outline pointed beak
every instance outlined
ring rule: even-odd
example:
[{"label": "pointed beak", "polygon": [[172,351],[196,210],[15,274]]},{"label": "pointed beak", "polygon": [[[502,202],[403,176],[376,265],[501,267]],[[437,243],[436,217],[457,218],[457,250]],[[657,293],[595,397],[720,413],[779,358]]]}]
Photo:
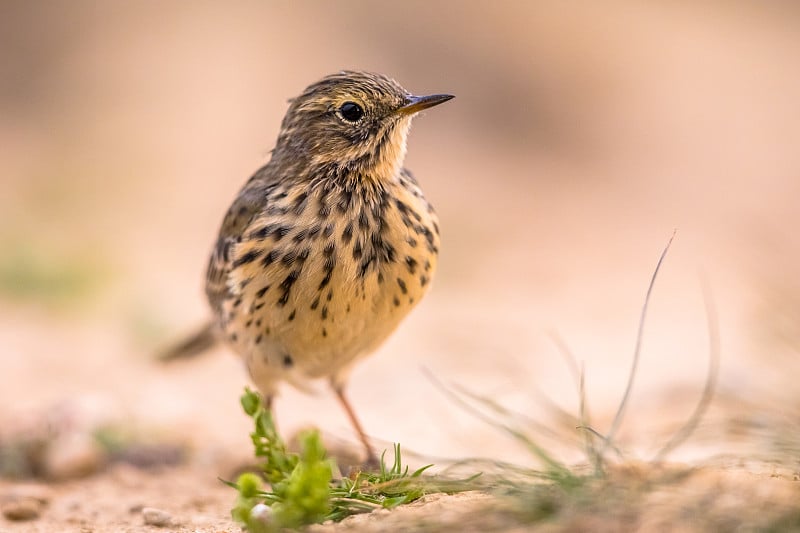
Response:
[{"label": "pointed beak", "polygon": [[421,96],[411,96],[407,97],[406,102],[402,107],[398,108],[396,112],[403,115],[412,115],[420,111],[443,103],[454,98],[454,95],[444,94],[433,94],[435,95]]}]

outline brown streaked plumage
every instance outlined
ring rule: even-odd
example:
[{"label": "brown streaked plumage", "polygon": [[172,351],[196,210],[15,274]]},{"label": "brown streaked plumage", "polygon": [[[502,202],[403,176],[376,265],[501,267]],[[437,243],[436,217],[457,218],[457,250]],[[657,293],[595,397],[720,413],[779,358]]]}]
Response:
[{"label": "brown streaked plumage", "polygon": [[307,379],[328,378],[367,450],[370,461],[376,457],[342,392],[353,364],[377,348],[428,290],[435,269],[440,237],[437,218],[412,174],[402,167],[411,119],[416,112],[452,99],[450,95],[414,97],[389,78],[373,73],[346,71],[323,78],[290,102],[271,160],[248,180],[225,216],[208,265],[206,290],[217,331],[242,358],[261,393],[269,402],[282,380],[302,388]]}]

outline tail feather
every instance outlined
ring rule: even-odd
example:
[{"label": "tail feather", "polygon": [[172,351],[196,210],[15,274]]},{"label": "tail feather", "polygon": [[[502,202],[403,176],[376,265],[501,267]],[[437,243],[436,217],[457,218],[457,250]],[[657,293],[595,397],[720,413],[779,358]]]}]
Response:
[{"label": "tail feather", "polygon": [[163,362],[169,362],[178,359],[183,359],[197,356],[213,347],[218,342],[216,327],[211,321],[201,328],[180,342],[170,347],[166,350],[158,354],[158,359]]}]

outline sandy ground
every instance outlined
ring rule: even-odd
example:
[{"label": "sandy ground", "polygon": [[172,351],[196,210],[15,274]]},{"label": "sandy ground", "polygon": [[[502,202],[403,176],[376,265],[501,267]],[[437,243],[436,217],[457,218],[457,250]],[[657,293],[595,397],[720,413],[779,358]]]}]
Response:
[{"label": "sandy ground", "polygon": [[[649,465],[640,465],[631,471],[613,474],[622,477],[630,493],[623,495],[624,505],[611,493],[602,498],[573,502],[553,517],[532,521],[524,519],[537,504],[537,500],[520,497],[510,499],[473,491],[451,495],[432,494],[406,506],[349,517],[340,523],[328,523],[307,528],[314,533],[335,533],[347,531],[501,531],[505,532],[530,531],[532,524],[544,531],[629,531],[678,530],[682,531],[741,530],[797,531],[800,526],[797,504],[800,493],[800,479],[777,474],[753,473],[740,468],[706,468],[687,470],[685,466],[668,467],[663,474]],[[214,533],[239,531],[240,527],[228,518],[232,491],[207,475],[209,471],[186,467],[147,472],[127,467],[116,467],[90,479],[50,485],[0,483],[5,500],[12,493],[19,499],[34,498],[43,501],[41,517],[33,521],[2,522],[0,532],[33,532],[74,531],[98,533],[166,530],[180,532]],[[671,471],[683,472],[657,489],[641,491],[645,477],[666,477]],[[156,513],[163,518],[154,526],[151,517]]]},{"label": "sandy ground", "polygon": [[[2,18],[4,80],[0,92],[0,145],[4,146],[0,219],[0,444],[48,428],[79,433],[110,425],[143,442],[165,442],[190,451],[183,466],[154,473],[119,464],[84,480],[45,484],[50,500],[38,520],[17,525],[0,517],[0,531],[141,531],[141,505],[169,510],[187,531],[234,531],[226,517],[233,496],[215,480],[248,456],[248,424],[236,401],[247,380],[236,359],[221,349],[193,363],[159,366],[151,355],[208,316],[200,288],[208,250],[223,212],[245,178],[267,158],[288,98],[327,72],[354,67],[386,72],[415,92],[453,92],[458,98],[418,119],[411,135],[408,161],[440,214],[444,238],[434,290],[382,349],[354,371],[349,395],[369,433],[383,446],[400,441],[419,464],[476,456],[535,464],[520,446],[448,401],[425,372],[491,398],[532,420],[555,425],[543,397],[574,414],[578,404],[572,378],[550,336],[556,330],[584,365],[595,428],[608,429],[627,376],[645,289],[658,255],[675,227],[679,231],[653,294],[637,381],[619,438],[630,458],[648,459],[691,412],[704,383],[709,348],[703,284],[711,287],[723,354],[717,396],[694,438],[669,458],[697,466],[732,457],[720,476],[756,476],[767,487],[774,475],[796,492],[800,400],[792,378],[800,371],[800,213],[797,209],[800,125],[799,12],[791,4],[707,3],[700,5],[619,1],[577,11],[558,4],[502,4],[489,11],[478,3],[404,4],[405,16],[365,2],[291,4],[158,2],[9,4]],[[277,403],[277,419],[287,435],[311,424],[321,428],[331,443],[354,443],[345,417],[323,388],[316,396],[285,389]],[[576,449],[555,443],[559,456],[568,462],[581,460]],[[0,497],[16,491],[17,481],[2,481]],[[737,502],[737,482],[724,484]]]}]

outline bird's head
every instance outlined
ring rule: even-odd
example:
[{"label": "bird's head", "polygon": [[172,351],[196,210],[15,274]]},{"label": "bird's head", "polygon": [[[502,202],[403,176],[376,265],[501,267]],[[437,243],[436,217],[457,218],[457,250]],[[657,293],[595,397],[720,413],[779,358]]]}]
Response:
[{"label": "bird's head", "polygon": [[413,96],[393,80],[382,75],[365,72],[343,71],[326,77],[309,87],[299,96],[292,100],[283,122],[273,157],[286,158],[306,166],[309,175],[323,173],[346,174],[360,179],[375,180],[391,179],[399,173],[406,151],[406,139],[413,116],[420,111],[452,99],[453,95],[437,94],[426,96]]}]

